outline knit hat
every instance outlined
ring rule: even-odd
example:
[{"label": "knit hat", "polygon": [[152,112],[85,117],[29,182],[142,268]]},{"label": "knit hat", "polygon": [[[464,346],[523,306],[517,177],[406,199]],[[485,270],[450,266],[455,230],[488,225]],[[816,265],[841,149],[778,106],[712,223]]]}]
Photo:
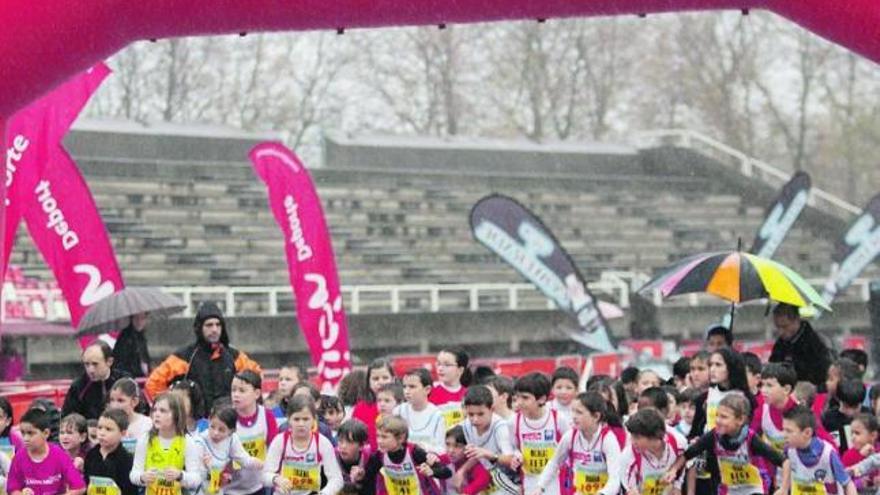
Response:
[{"label": "knit hat", "polygon": [[194,322],[194,332],[199,343],[207,344],[202,331],[203,324],[209,319],[214,318],[219,319],[222,330],[220,338],[220,342],[225,346],[229,345],[226,322],[224,317],[222,311],[216,303],[210,301],[206,301],[199,306]]}]

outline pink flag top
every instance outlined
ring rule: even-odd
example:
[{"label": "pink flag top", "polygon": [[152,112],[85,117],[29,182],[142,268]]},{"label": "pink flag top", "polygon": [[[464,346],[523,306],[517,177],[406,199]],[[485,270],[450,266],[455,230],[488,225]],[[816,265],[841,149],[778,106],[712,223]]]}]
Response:
[{"label": "pink flag top", "polygon": [[351,369],[351,361],[346,320],[331,240],[320,201],[308,171],[296,155],[280,143],[266,142],[254,147],[248,154],[257,174],[267,186],[269,204],[275,218],[284,235],[290,280],[296,302],[297,320],[310,351],[313,364],[317,366],[323,389],[330,392]]},{"label": "pink flag top", "polygon": [[[72,158],[63,147],[61,140],[91,96],[110,72],[103,63],[69,81],[17,114],[10,123],[6,141],[11,145],[7,151],[7,210],[5,238],[8,254],[19,222],[22,217],[36,246],[53,272],[67,302],[73,328],[91,304],[124,287],[123,281],[111,243],[92,195]],[[93,337],[79,340],[85,346]]]}]

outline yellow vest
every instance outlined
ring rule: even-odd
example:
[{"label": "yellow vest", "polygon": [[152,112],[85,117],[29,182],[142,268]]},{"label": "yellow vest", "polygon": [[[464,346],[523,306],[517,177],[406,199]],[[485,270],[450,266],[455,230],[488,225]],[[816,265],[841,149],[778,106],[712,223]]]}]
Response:
[{"label": "yellow vest", "polygon": [[[167,468],[175,468],[183,471],[185,466],[185,438],[182,436],[176,436],[172,441],[170,446],[166,449],[162,448],[159,438],[155,436],[149,440],[146,454],[145,467],[145,471],[155,470],[162,471]],[[179,481],[175,481],[169,482],[161,479],[155,481],[148,486],[146,491],[147,495],[182,495],[182,489]]]}]

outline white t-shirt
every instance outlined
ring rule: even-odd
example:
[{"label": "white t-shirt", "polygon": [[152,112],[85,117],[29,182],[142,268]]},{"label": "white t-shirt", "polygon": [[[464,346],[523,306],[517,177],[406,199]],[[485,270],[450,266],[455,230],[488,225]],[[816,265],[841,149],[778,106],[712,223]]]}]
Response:
[{"label": "white t-shirt", "polygon": [[[541,419],[531,420],[521,413],[516,416],[514,426],[515,431],[514,444],[522,455],[523,463],[522,470],[524,474],[523,479],[523,487],[526,494],[534,493],[537,489],[539,477],[543,468],[552,458],[558,448],[558,441],[564,432],[569,431],[570,426],[567,420],[555,411],[545,407]],[[558,495],[560,491],[559,483],[550,483],[545,489],[545,495]]]},{"label": "white t-shirt", "polygon": [[410,403],[404,403],[395,407],[393,414],[399,416],[407,422],[409,429],[408,441],[418,445],[427,452],[439,454],[445,453],[445,421],[438,408],[434,404],[428,403],[423,411],[415,411]]},{"label": "white t-shirt", "polygon": [[564,417],[569,424],[572,424],[572,419],[571,404],[567,405],[568,406],[561,404],[556,398],[549,403],[550,409],[555,409],[560,416]]},{"label": "white t-shirt", "polygon": [[[490,425],[483,434],[478,434],[470,419],[466,419],[462,424],[465,437],[468,444],[491,451],[494,455],[512,455],[514,451],[513,445],[510,438],[509,428],[509,424],[493,413]],[[487,459],[481,459],[481,463],[488,469],[492,465]]]}]

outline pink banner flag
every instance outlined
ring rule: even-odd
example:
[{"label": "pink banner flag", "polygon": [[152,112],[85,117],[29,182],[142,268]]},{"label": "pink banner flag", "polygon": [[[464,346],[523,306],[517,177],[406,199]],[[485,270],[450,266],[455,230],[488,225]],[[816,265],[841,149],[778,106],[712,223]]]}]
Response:
[{"label": "pink banner flag", "polygon": [[330,391],[350,371],[351,365],[347,326],[331,239],[325,220],[321,204],[308,171],[295,154],[279,143],[265,142],[254,147],[249,155],[255,170],[267,187],[270,207],[276,220],[284,234],[290,281],[295,297],[298,322],[311,353],[312,362],[318,369],[323,389]]},{"label": "pink banner flag", "polygon": [[[101,63],[79,78],[58,89],[63,91],[58,100],[50,99],[43,110],[43,124],[34,140],[36,162],[20,168],[13,185],[17,193],[11,204],[18,204],[19,211],[35,244],[55,276],[69,308],[72,326],[75,327],[90,305],[124,287],[114,251],[102,219],[91,193],[75,163],[62,145],[61,140],[78,113],[110,71]],[[86,337],[80,340],[80,345],[86,345],[94,337]],[[59,102],[72,102],[62,106]]]},{"label": "pink banner flag", "polygon": [[40,174],[47,164],[53,149],[61,147],[61,141],[93,93],[111,71],[102,63],[73,78],[17,113],[9,121],[6,130],[6,209],[3,252],[3,259],[0,265],[0,281],[4,280],[9,258],[23,211],[22,205],[27,195],[38,184]]}]

